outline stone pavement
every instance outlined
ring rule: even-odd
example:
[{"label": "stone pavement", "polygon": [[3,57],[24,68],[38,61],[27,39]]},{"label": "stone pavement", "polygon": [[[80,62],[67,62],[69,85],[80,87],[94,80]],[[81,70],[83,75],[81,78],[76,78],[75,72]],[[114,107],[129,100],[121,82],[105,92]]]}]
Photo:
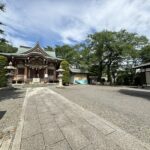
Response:
[{"label": "stone pavement", "polygon": [[26,89],[21,89],[11,88],[13,89],[7,88],[1,88],[0,91],[0,150],[5,148],[5,150],[11,147],[12,141],[15,135],[15,133],[18,123],[20,115],[22,110],[22,105],[24,100],[25,92],[26,94]]},{"label": "stone pavement", "polygon": [[131,135],[125,132],[116,126],[105,120],[99,117],[95,114],[91,112],[86,110],[53,91],[46,87],[39,87],[41,88],[28,89],[26,95],[23,106],[20,122],[19,122],[15,138],[13,143],[12,150],[150,150],[150,146],[147,144],[140,141]]}]

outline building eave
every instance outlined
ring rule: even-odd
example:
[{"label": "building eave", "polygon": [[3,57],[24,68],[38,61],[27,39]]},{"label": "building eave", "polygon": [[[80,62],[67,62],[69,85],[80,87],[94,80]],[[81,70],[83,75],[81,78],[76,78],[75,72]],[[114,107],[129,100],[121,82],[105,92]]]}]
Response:
[{"label": "building eave", "polygon": [[132,67],[135,69],[143,68],[144,66],[144,68],[150,66],[150,63],[144,63],[146,64],[142,64],[138,66]]},{"label": "building eave", "polygon": [[79,69],[69,68],[71,73],[82,74],[87,74],[90,73],[86,70]]}]

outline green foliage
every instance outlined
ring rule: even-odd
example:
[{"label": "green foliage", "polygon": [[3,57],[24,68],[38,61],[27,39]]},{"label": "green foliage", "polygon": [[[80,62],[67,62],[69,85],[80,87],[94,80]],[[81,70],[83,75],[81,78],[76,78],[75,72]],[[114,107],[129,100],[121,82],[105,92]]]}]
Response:
[{"label": "green foliage", "polygon": [[[10,44],[9,44],[7,40],[1,36],[0,37],[0,52],[11,53],[13,53],[17,51],[17,48],[14,47]],[[5,3],[4,5],[1,1],[0,3],[0,13],[5,11]],[[4,30],[0,28],[0,35],[3,35],[4,34]],[[3,24],[0,20],[0,27],[6,25],[4,24]]]},{"label": "green foliage", "polygon": [[145,73],[143,72],[138,72],[140,73],[136,73],[136,75],[134,77],[134,85],[139,86],[141,86],[146,83]]},{"label": "green foliage", "polygon": [[2,87],[6,86],[7,80],[5,74],[6,74],[6,70],[4,68],[7,64],[7,58],[3,56],[0,56],[0,87]]},{"label": "green foliage", "polygon": [[[108,81],[111,85],[112,81],[114,81],[114,83],[123,84],[127,85],[132,84],[134,79],[133,77],[135,74],[133,70],[134,66],[139,64],[142,60],[143,63],[148,62],[150,62],[150,46],[148,42],[148,39],[144,36],[139,36],[138,34],[134,33],[127,32],[126,30],[121,30],[117,32],[105,30],[101,32],[97,32],[88,36],[87,38],[84,42],[74,46],[65,45],[61,46],[56,46],[55,50],[56,52],[56,56],[59,57],[63,58],[64,60],[68,61],[69,64],[76,66],[76,68],[78,68],[89,71],[91,75],[98,76],[98,79],[101,83],[102,79],[102,76],[106,76],[107,74]],[[52,50],[51,46],[46,48],[51,51]]]},{"label": "green foliage", "polygon": [[140,56],[143,63],[147,63],[150,62],[150,45],[148,45],[144,47],[141,51]]},{"label": "green foliage", "polygon": [[74,57],[74,65],[78,68],[82,69],[83,70],[89,70],[92,65],[94,61],[94,57],[95,53],[94,56],[91,52],[91,49],[89,44],[87,40],[85,43],[82,43],[74,46],[75,52],[76,50],[76,55]]},{"label": "green foliage", "polygon": [[[5,9],[5,5],[4,4],[0,2],[0,12],[3,11],[3,13]],[[4,32],[1,28],[0,30],[0,34],[4,34]],[[0,37],[0,41],[4,41],[4,39]],[[5,25],[1,22],[0,20],[0,25]]]},{"label": "green foliage", "polygon": [[63,73],[63,83],[64,85],[68,85],[69,83],[70,77],[69,64],[68,62],[64,60],[65,61],[62,61],[60,65],[63,67],[61,68],[65,70]]},{"label": "green foliage", "polygon": [[91,35],[89,35],[89,40],[91,44],[91,49],[95,55],[95,60],[99,70],[97,73],[100,80],[105,70],[107,75],[109,83],[111,84],[112,80],[112,77],[115,78],[115,74],[117,74],[119,68],[123,68],[125,72],[126,70],[126,68],[130,68],[139,62],[139,52],[138,50],[148,43],[148,39],[146,37],[142,36],[138,36],[138,35],[134,33],[130,33],[125,30],[122,30],[118,32],[106,31],[99,32]]},{"label": "green foliage", "polygon": [[66,60],[67,61],[71,64],[75,63],[74,62],[74,59],[77,54],[77,53],[74,49],[74,48],[68,45],[65,45],[61,46],[56,46],[55,50],[56,54],[56,56]]},{"label": "green foliage", "polygon": [[5,5],[4,4],[0,2],[0,11],[4,11],[5,9]]},{"label": "green foliage", "polygon": [[111,76],[110,71],[112,63],[116,61],[114,60],[119,60],[120,52],[121,52],[119,48],[117,48],[117,41],[115,41],[116,37],[116,36],[115,32],[108,31],[104,31],[102,32],[96,33],[92,35],[89,36],[89,39],[91,42],[92,49],[95,54],[95,59],[97,62],[99,72],[98,73],[99,79],[101,80],[102,75],[106,67],[107,69],[108,81],[112,80],[111,79]]},{"label": "green foliage", "polygon": [[54,51],[54,49],[50,46],[48,46],[44,49],[47,51]]},{"label": "green foliage", "polygon": [[133,85],[134,83],[134,78],[135,74],[132,72],[133,73],[129,73],[126,71],[122,71],[118,72],[118,73],[116,81],[116,84],[119,85]]},{"label": "green foliage", "polygon": [[5,53],[14,53],[18,50],[16,49],[18,48],[14,47],[6,42],[1,41],[0,44],[0,52]]}]

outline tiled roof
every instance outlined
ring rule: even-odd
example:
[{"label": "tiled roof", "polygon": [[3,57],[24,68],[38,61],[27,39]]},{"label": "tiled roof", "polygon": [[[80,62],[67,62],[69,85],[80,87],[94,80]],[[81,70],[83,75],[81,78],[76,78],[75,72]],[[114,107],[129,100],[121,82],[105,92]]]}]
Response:
[{"label": "tiled roof", "polygon": [[17,54],[20,54],[25,52],[31,49],[32,48],[28,48],[24,46],[20,46],[18,49]]},{"label": "tiled roof", "polygon": [[72,73],[83,73],[87,74],[88,72],[89,71],[85,70],[73,68],[69,67],[71,68],[69,68]]},{"label": "tiled roof", "polygon": [[9,56],[24,56],[24,54],[12,53],[0,53],[0,55]]},{"label": "tiled roof", "polygon": [[[19,50],[15,53],[0,53],[1,55],[8,56],[26,56],[28,51],[31,51],[33,48],[25,46],[21,46],[17,49]],[[41,48],[39,44],[37,43],[35,47],[37,46],[42,50],[44,51],[42,52],[48,55],[46,57],[51,59],[62,60],[63,60],[63,59],[56,57],[55,51],[47,51]]]},{"label": "tiled roof", "polygon": [[50,56],[51,56],[55,58],[56,56],[56,55],[55,51],[47,51],[45,50],[46,53]]}]

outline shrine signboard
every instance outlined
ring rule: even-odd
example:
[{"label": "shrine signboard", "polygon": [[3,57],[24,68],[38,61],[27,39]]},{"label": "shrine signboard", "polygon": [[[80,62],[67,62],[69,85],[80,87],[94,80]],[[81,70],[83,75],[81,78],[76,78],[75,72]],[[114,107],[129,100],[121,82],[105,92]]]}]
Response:
[{"label": "shrine signboard", "polygon": [[32,82],[35,83],[40,83],[40,78],[33,78]]}]

